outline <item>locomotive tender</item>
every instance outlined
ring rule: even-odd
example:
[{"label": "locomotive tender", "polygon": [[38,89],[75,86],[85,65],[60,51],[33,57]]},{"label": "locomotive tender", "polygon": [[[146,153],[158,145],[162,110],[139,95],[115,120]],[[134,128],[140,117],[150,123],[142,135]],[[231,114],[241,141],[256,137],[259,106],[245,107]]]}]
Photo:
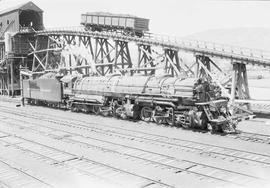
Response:
[{"label": "locomotive tender", "polygon": [[153,121],[159,124],[164,123],[171,125],[181,126],[185,128],[195,128],[221,132],[234,132],[236,127],[236,122],[232,117],[228,109],[228,100],[221,97],[221,93],[219,87],[212,83],[202,79],[178,77],[166,76],[129,76],[113,75],[101,77],[91,76],[83,77],[68,75],[63,77],[47,78],[43,76],[34,80],[23,80],[23,97],[31,104],[38,104],[54,106],[63,106],[75,111],[93,112],[97,114],[110,115],[125,119],[129,118],[138,119],[149,122]]},{"label": "locomotive tender", "polygon": [[81,24],[85,26],[87,30],[96,31],[122,31],[123,33],[124,34],[134,36],[142,37],[144,33],[145,32],[149,30],[149,19],[142,18],[135,16],[124,14],[115,14],[103,12],[93,12],[91,13],[82,14],[81,17]]}]

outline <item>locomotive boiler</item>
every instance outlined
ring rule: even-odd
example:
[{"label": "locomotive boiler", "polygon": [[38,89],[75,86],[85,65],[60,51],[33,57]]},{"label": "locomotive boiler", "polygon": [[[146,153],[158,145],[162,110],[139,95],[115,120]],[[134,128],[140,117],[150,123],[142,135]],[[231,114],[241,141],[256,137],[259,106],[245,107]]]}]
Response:
[{"label": "locomotive boiler", "polygon": [[[147,122],[153,121],[159,124],[167,124],[177,126],[181,126],[185,128],[209,130],[213,132],[235,132],[236,122],[232,117],[228,108],[228,100],[222,97],[219,87],[212,83],[202,79],[181,77],[163,76],[129,76],[113,75],[101,77],[92,76],[82,77],[73,77],[69,75],[61,78],[47,79],[42,78],[38,80],[27,80],[23,88],[24,97],[32,103],[36,103],[57,106],[64,106],[74,111],[93,112],[97,114],[110,115],[125,119],[140,119]],[[43,92],[54,93],[57,97],[47,95]],[[60,89],[56,83],[60,83],[62,87]],[[50,84],[44,84],[44,82],[50,82]],[[61,95],[61,100],[58,99]],[[50,89],[48,85],[52,86]]]}]

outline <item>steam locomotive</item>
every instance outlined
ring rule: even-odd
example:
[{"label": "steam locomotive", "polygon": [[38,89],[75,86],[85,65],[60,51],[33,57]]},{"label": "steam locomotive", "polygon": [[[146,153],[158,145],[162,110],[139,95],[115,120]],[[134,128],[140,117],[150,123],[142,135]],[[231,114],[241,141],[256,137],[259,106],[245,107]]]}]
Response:
[{"label": "steam locomotive", "polygon": [[64,107],[75,111],[92,112],[96,114],[101,114],[105,116],[110,115],[120,118],[137,120],[140,119],[147,122],[153,121],[159,124],[167,124],[186,128],[208,130],[212,132],[222,132],[229,133],[235,131],[237,122],[231,115],[228,108],[228,100],[221,96],[220,88],[213,83],[202,79],[166,76],[123,76],[117,75],[103,76],[105,77],[69,75],[63,77],[51,76],[49,77],[45,75],[33,80],[23,80],[23,98],[31,104],[47,105],[57,107]]}]

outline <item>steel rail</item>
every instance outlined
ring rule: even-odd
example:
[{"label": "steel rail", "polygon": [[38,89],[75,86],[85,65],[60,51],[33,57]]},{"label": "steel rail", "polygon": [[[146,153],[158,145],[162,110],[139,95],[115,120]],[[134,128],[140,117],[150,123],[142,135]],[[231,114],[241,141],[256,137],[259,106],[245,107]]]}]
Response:
[{"label": "steel rail", "polygon": [[[225,156],[242,160],[253,162],[264,165],[270,165],[270,161],[269,162],[261,161],[240,156],[231,155],[226,153],[240,152],[242,154],[248,154],[257,156],[266,157],[270,159],[270,156],[268,155],[245,151],[237,149],[229,148],[221,146],[217,146],[209,144],[206,144],[194,141],[184,140],[186,139],[171,138],[164,136],[150,133],[146,133],[141,131],[131,130],[124,128],[114,127],[109,125],[105,125],[96,123],[94,123],[100,127],[98,128],[91,126],[90,128],[89,126],[91,123],[73,119],[72,121],[82,122],[78,123],[73,122],[73,126],[78,126],[83,127],[86,129],[94,129],[102,131],[107,132],[106,130],[102,130],[101,127],[109,127],[118,130],[125,131],[133,133],[137,133],[150,136],[154,136],[160,139],[157,139],[145,138],[142,136],[133,135],[128,133],[119,133],[119,131],[114,131],[110,130],[109,132],[110,132],[117,135],[132,137],[149,141],[153,141],[158,143],[165,144],[171,146],[185,148],[196,150],[203,153],[210,154]],[[60,120],[60,122],[52,119],[53,115],[50,115],[50,119],[47,118],[47,119],[43,116],[38,116],[30,115],[28,114],[29,117],[34,118],[41,120],[42,119],[49,122],[56,123],[63,125],[68,126],[68,122],[66,121]],[[211,147],[222,149],[226,151],[231,151],[222,153],[213,151],[205,151],[205,149],[200,149],[199,145],[200,146]],[[179,143],[176,142],[187,142],[193,144],[198,144],[197,148]],[[88,126],[85,125],[86,122]],[[24,113],[24,115],[28,115],[26,114]],[[69,119],[71,118],[67,118],[65,119]],[[19,115],[21,114],[16,114]]]},{"label": "steel rail", "polygon": [[[39,179],[36,177],[32,175],[28,172],[25,170],[21,168],[17,168],[13,166],[7,162],[5,161],[1,158],[0,157],[0,162],[6,165],[12,169],[13,169],[33,179],[33,180],[37,180],[36,181],[41,183],[49,187],[55,187],[51,185],[40,179]],[[7,186],[8,187],[12,187],[10,186],[3,182],[3,184]],[[0,182],[0,188],[1,186],[1,180]],[[0,132],[2,132],[1,130]]]},{"label": "steel rail", "polygon": [[[9,147],[13,147],[21,150],[24,151],[40,156],[46,159],[51,160],[49,161],[53,163],[51,164],[60,164],[76,170],[83,174],[87,174],[87,175],[96,177],[108,183],[114,184],[118,184],[116,182],[112,182],[112,181],[107,179],[103,177],[87,171],[71,165],[64,163],[66,161],[60,161],[53,158],[37,152],[30,149],[23,148],[23,147],[19,145],[13,144],[10,142],[3,140],[0,141],[9,144]],[[13,135],[9,135],[28,142],[31,143],[44,147],[49,148],[58,152],[60,151],[52,148],[45,145],[40,144],[40,143],[18,137]],[[76,155],[72,154],[72,156],[75,158],[68,160],[67,161],[78,159],[79,159]],[[8,134],[8,133],[5,132],[0,130],[0,132]],[[61,153],[67,153],[62,151]]]},{"label": "steel rail", "polygon": [[270,144],[270,135],[264,134],[254,133],[242,131],[238,134],[240,135],[231,135],[230,137],[234,138],[235,139],[240,139],[246,141],[247,141],[251,140],[252,142],[261,143]]},{"label": "steel rail", "polygon": [[[83,158],[83,159],[100,165],[106,167],[110,168],[114,170],[134,176],[147,180],[156,184],[158,184],[162,186],[169,187],[174,187],[174,186],[163,183],[158,180],[156,180],[136,174],[132,172],[127,171],[120,169],[117,168],[109,165],[98,162],[92,160],[87,158]],[[4,131],[0,130],[0,132],[4,133],[5,134],[10,135],[17,138],[30,142],[46,147],[54,150],[57,151],[71,155],[75,155],[74,154],[69,152],[58,149],[47,145],[42,144],[38,142],[24,138],[20,136],[17,136],[11,133]],[[22,127],[21,125],[14,123],[9,122],[5,122],[5,124],[10,125],[19,126],[17,127]],[[0,115],[1,116],[5,118],[7,118],[6,116]],[[18,122],[23,122],[20,120],[18,120]],[[27,128],[26,126],[25,128]]]},{"label": "steel rail", "polygon": [[[116,153],[120,155],[124,155],[129,157],[132,158],[143,160],[148,162],[172,169],[175,169],[175,171],[179,171],[181,172],[185,171],[189,173],[216,180],[241,186],[243,186],[242,184],[232,181],[223,179],[201,173],[195,172],[197,171],[190,170],[190,168],[186,169],[166,164],[152,160],[140,156],[136,156],[126,153],[122,153],[114,150],[99,146],[75,140],[68,138],[61,139],[70,141],[74,143],[78,143],[82,144],[87,145],[87,147],[95,148],[99,148],[102,151],[107,151],[112,153]],[[165,157],[172,160],[177,161],[176,159],[170,156],[161,154],[155,153],[148,151],[124,145],[106,141],[99,139],[91,138],[87,137],[87,139],[96,140],[101,141],[99,142],[109,143],[115,145],[121,146],[129,149],[133,149],[141,151],[147,153],[149,153]],[[198,163],[188,161],[186,162],[191,163],[195,166],[199,166],[198,165],[212,168],[213,171],[218,170],[237,175],[245,176],[249,178],[259,179],[261,179],[254,176],[252,176],[236,172],[230,171],[225,169],[213,167]],[[55,131],[61,131],[67,133],[71,135],[81,136],[80,134],[72,132],[61,130],[63,129],[52,128],[48,126],[42,126],[40,127],[45,127]],[[22,122],[35,125],[40,126],[39,124],[31,122],[19,120]],[[34,131],[38,130],[32,129],[26,126],[26,129],[30,129]],[[42,134],[46,135],[47,133],[40,131],[38,131]],[[0,117],[4,117],[8,118],[8,116],[6,116],[0,115]],[[49,134],[53,135],[53,132]]]},{"label": "steel rail", "polygon": [[[105,167],[110,168],[117,171],[124,173],[141,178],[147,180],[156,184],[162,185],[162,186],[174,188],[174,186],[169,185],[165,183],[160,182],[160,181],[148,178],[141,175],[136,174],[131,172],[120,169],[109,165],[92,160],[87,158],[83,158],[83,159],[92,163],[94,163]],[[20,136],[17,136],[12,134],[12,136],[26,141],[34,143],[40,145],[44,147],[46,147],[59,152],[65,153],[70,155],[74,155],[74,154],[69,152],[58,149],[47,145],[42,144],[38,142],[36,142],[32,140],[27,139]],[[9,123],[11,122],[5,124],[10,124],[21,127],[20,126],[20,125],[13,123]],[[0,132],[7,134],[9,134],[11,133],[0,130]]]},{"label": "steel rail", "polygon": [[[10,186],[6,183],[2,181],[0,181],[0,187],[3,188],[13,188]],[[0,162],[2,162],[1,159]]]}]

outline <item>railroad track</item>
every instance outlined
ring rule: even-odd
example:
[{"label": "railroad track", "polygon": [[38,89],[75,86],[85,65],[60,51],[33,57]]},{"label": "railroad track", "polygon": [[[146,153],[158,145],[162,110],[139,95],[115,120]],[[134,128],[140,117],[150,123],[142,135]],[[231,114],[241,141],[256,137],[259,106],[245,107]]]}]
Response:
[{"label": "railroad track", "polygon": [[[94,130],[105,135],[109,132],[111,136],[113,135],[117,137],[124,137],[129,140],[137,140],[141,142],[154,142],[154,144],[161,145],[169,148],[173,147],[182,150],[190,152],[196,152],[200,154],[200,155],[204,155],[211,156],[215,158],[223,158],[228,160],[242,163],[242,162],[260,165],[266,166],[270,166],[270,156],[256,153],[223,147],[215,146],[216,145],[205,144],[198,142],[175,138],[170,138],[165,136],[154,134],[147,133],[140,131],[130,130],[126,128],[122,128],[111,126],[106,124],[106,125],[96,123],[92,124],[88,122],[84,122],[83,120],[76,120],[69,118],[64,117],[66,120],[61,119],[60,120],[58,116],[50,115],[50,118],[46,118],[44,115],[40,116],[31,114],[30,118],[41,119],[48,122],[59,124],[66,126],[70,126],[70,122],[74,126],[80,127],[90,131]],[[25,113],[19,114],[23,112],[17,112],[17,115],[29,116],[29,114]],[[104,127],[105,129],[100,128]]]},{"label": "railroad track", "polygon": [[[246,141],[253,142],[257,143],[270,144],[270,135],[264,134],[255,133],[240,131],[239,131],[235,134],[227,134],[226,136],[234,139]],[[19,101],[19,99],[16,99],[16,102],[14,99],[4,98],[0,100],[7,102],[18,103]],[[73,121],[75,119],[71,118],[68,118],[68,117],[66,118]],[[200,131],[198,130],[193,130],[198,132]],[[224,137],[224,134],[220,135],[223,137]],[[0,104],[0,107],[4,107],[5,106],[1,106]],[[42,114],[45,115],[47,114]],[[59,116],[54,116],[57,117]],[[85,123],[84,121],[83,123]],[[204,131],[203,133],[205,133]],[[217,133],[216,135],[218,135]]]},{"label": "railroad track", "polygon": [[[233,184],[241,186],[244,178],[244,182],[246,183],[248,182],[247,178],[251,180],[252,179],[260,179],[256,177],[234,172],[224,169],[212,167],[188,161],[180,161],[174,158],[169,156],[151,152],[144,150],[136,148],[110,142],[98,139],[90,138],[88,137],[84,139],[75,140],[69,138],[70,136],[60,139],[70,143],[77,144],[81,144],[89,148],[94,149],[98,148],[99,150],[114,153],[119,155],[123,155],[131,159],[138,160],[145,163],[151,163],[152,165],[159,166],[159,168],[165,168],[169,169],[174,173],[181,173],[186,172],[202,177],[200,178],[208,179],[211,181],[215,180]],[[219,178],[212,175],[207,175],[204,170],[204,174],[197,172],[192,168],[204,168],[204,169],[208,168],[209,173],[214,171],[220,174],[222,173],[226,175],[226,177]],[[66,131],[62,131],[63,133],[78,137],[82,135]],[[58,132],[61,130],[53,128],[49,128],[52,132],[56,131]],[[55,135],[51,133],[50,134],[53,138],[57,138],[58,135]],[[48,132],[38,131],[40,133],[46,135]],[[168,162],[175,165],[173,166],[166,163]],[[92,144],[98,142],[100,143],[96,145]],[[39,128],[31,130],[37,131]],[[28,121],[23,123],[29,123]],[[87,141],[83,141],[81,140],[89,140]],[[163,161],[162,163],[159,161]],[[136,153],[136,155],[133,154]]]},{"label": "railroad track", "polygon": [[264,134],[254,133],[242,131],[238,132],[240,133],[229,135],[227,135],[227,137],[231,137],[232,138],[241,140],[254,142],[257,143],[270,144],[270,135]]},{"label": "railroad track", "polygon": [[4,159],[0,158],[0,187],[6,188],[17,187],[23,188],[24,187],[31,187],[48,188],[53,187],[53,186],[43,181],[42,179],[34,177],[25,170],[21,168],[17,168],[14,164],[10,164],[6,161]]},{"label": "railroad track", "polygon": [[[165,136],[154,134],[147,133],[140,131],[131,130],[126,128],[122,128],[111,126],[108,124],[104,125],[104,124],[86,122],[82,120],[75,120],[71,118],[65,117],[65,120],[61,119],[61,117],[54,115],[50,114],[50,118],[46,118],[43,113],[41,116],[32,114],[30,118],[42,119],[45,121],[62,125],[67,126],[72,122],[73,126],[78,126],[90,130],[94,129],[102,133],[107,134],[108,131],[113,134],[117,136],[124,136],[128,138],[133,137],[137,139],[143,139],[140,141],[145,142],[143,141],[149,142],[153,141],[162,145],[168,145],[168,147],[180,147],[185,150],[193,152],[193,151],[197,151],[201,154],[211,155],[211,153],[213,157],[228,157],[229,160],[235,159],[240,162],[252,162],[257,163],[263,165],[270,165],[270,161],[269,158],[270,156],[266,155],[259,154],[223,147],[218,147],[214,145],[200,143],[198,142],[194,142],[187,140],[175,138],[170,138]],[[109,128],[115,130],[106,130]],[[30,114],[24,113],[25,116]],[[261,160],[253,160],[257,158]],[[216,149],[219,152],[215,152]],[[100,128],[104,127],[105,129]]]},{"label": "railroad track", "polygon": [[[53,164],[54,168],[59,168],[65,171],[72,171],[73,174],[75,169],[80,176],[87,175],[87,178],[91,178],[91,181],[95,182],[97,178],[109,183],[110,187],[146,187],[150,185],[155,185],[158,187],[174,187],[156,180],[145,177],[126,171],[117,168],[85,158],[79,157],[72,153],[66,152],[62,150],[30,140],[24,138],[19,136],[10,135],[10,133],[4,131],[0,131],[2,133],[9,135],[4,138],[6,139],[1,139],[1,141],[9,145],[9,149],[11,148],[18,153],[27,153],[29,158],[31,157],[47,163],[51,165]],[[125,180],[130,180],[130,184],[136,186],[121,185],[121,181],[125,182]],[[19,143],[18,145],[13,143],[12,138],[16,138]]]},{"label": "railroad track", "polygon": [[[235,134],[226,134],[228,135],[221,134],[222,137],[227,136],[225,137],[229,137],[233,139],[241,140],[250,142],[266,144],[270,144],[270,135],[264,134],[255,133],[240,131],[239,131]],[[74,121],[74,118],[71,118],[67,117],[66,119],[73,121]],[[200,130],[199,130],[195,130],[193,131],[200,132]],[[58,116],[52,116],[58,118],[60,117]],[[79,122],[85,123],[87,122],[80,121]],[[0,107],[4,107],[5,106],[1,106],[0,104]],[[47,115],[45,114],[39,114],[42,115]],[[202,133],[204,134],[205,132],[203,131]],[[220,134],[215,134],[216,136]],[[9,102],[8,99],[7,102]],[[92,115],[94,115],[93,113]]]},{"label": "railroad track", "polygon": [[[78,140],[74,140],[67,137],[68,138],[64,138],[65,141],[73,143],[78,143],[83,144],[83,145],[88,147],[97,148],[97,147],[101,150],[106,150],[107,152],[111,152],[121,154],[127,156],[125,157],[130,157],[137,160],[142,160],[146,162],[151,163],[154,165],[158,165],[161,167],[165,168],[169,168],[175,172],[181,172],[186,171],[186,172],[214,180],[223,181],[229,183],[239,184],[239,179],[243,179],[244,176],[246,181],[247,176],[243,174],[234,172],[227,171],[224,169],[220,169],[208,166],[201,164],[197,164],[193,162],[189,161],[181,161],[181,163],[185,162],[186,164],[188,163],[190,167],[189,167],[185,169],[169,165],[165,165],[153,160],[149,160],[149,158],[157,158],[157,157],[161,158],[166,161],[170,160],[174,162],[175,165],[177,160],[172,158],[172,157],[151,152],[148,151],[130,147],[123,145],[110,142],[109,141],[99,140],[98,141],[101,142],[109,144],[111,146],[107,146],[107,148],[96,146],[98,145],[92,145],[92,144]],[[195,171],[192,170],[200,167],[207,168],[208,168],[208,172],[211,174],[210,172],[215,170],[216,172],[218,171],[224,173],[222,174],[226,174],[227,178],[222,178],[224,179],[209,176],[207,173],[201,174]],[[144,155],[149,157],[146,158],[131,155],[128,153],[123,153],[123,148],[131,150],[136,150],[140,152],[139,156]],[[115,148],[116,144],[118,146],[117,147],[121,146],[122,148],[121,153],[118,152],[114,150],[109,149],[111,148]],[[71,135],[78,137],[82,136],[81,135],[66,131],[62,131],[66,134]],[[269,165],[269,163],[249,159],[249,161],[251,161],[265,164]],[[49,122],[53,123],[60,124],[59,123],[63,125],[63,122],[56,121],[52,122],[51,118]],[[54,131],[61,131],[60,129],[56,129],[51,127],[46,127]],[[98,140],[91,138],[91,143],[92,143],[94,139],[96,141]],[[190,145],[188,148],[197,149],[198,151],[198,148],[192,148]],[[78,125],[74,125],[74,122],[72,122],[73,126],[78,126]],[[57,137],[57,134],[52,136]],[[233,179],[237,179],[233,181],[230,180]],[[22,114],[15,114],[18,115],[24,115]],[[154,141],[148,138],[148,142],[149,140]],[[240,178],[235,178],[235,176],[239,177]],[[256,178],[254,177],[247,177],[250,178]],[[46,135],[46,132],[42,133]],[[30,116],[29,118],[34,118]],[[79,125],[81,127],[83,125]],[[87,139],[89,139],[89,138],[88,136]],[[43,119],[44,121],[44,116]],[[164,140],[163,143],[164,145]]]},{"label": "railroad track", "polygon": [[[102,175],[97,173],[95,174],[90,171],[86,169],[89,168],[96,170],[98,169],[115,175],[116,171],[98,164],[94,163],[90,163],[84,159],[80,159],[74,155],[66,153],[60,150],[46,146],[44,146],[41,144],[18,137],[14,137],[5,132],[7,135],[3,140],[2,138],[0,142],[8,145],[9,150],[12,150],[12,154],[18,155],[27,154],[27,156],[47,164],[49,165],[53,165],[53,168],[63,171],[68,172],[74,174],[79,177],[83,177],[88,179],[92,182],[104,182],[105,186],[107,182],[111,187],[123,187],[108,178],[107,179],[101,176]],[[49,179],[43,180],[47,182],[52,182],[53,186],[51,187],[63,187]],[[70,165],[70,163],[78,163],[81,165]],[[19,144],[14,144],[14,140],[21,143]],[[23,170],[28,172],[28,169]],[[39,185],[35,187],[40,187]],[[4,133],[3,131],[0,132]],[[25,186],[28,187],[30,186]]]},{"label": "railroad track", "polygon": [[[49,158],[49,159],[53,160],[52,158],[48,157],[34,151],[30,151],[35,149],[35,147],[31,146],[28,145],[30,144],[34,144],[43,147],[42,149],[43,153],[53,153],[53,151],[48,151],[50,150],[54,150],[57,152],[61,152],[69,155],[73,154],[53,147],[36,142],[32,140],[27,139],[20,136],[16,136],[12,135],[12,136],[24,141],[24,142],[28,142],[28,144],[20,144],[20,146],[24,152],[25,151],[30,152],[36,154],[45,158]],[[175,174],[185,171],[185,170],[162,163],[147,159],[141,157],[137,157],[129,155],[130,156],[124,156],[126,157],[130,160],[134,160],[135,159],[140,163],[144,165],[148,165],[148,169],[150,164],[155,166],[155,168],[165,168],[172,170],[176,170]],[[203,174],[197,173],[191,171],[188,173],[192,173],[197,175],[200,179],[202,175],[205,179],[207,176],[208,180],[206,181],[211,181],[212,184],[215,179],[215,184],[219,184],[221,182],[229,183],[234,185],[234,186],[238,185],[239,187],[242,183],[235,183],[225,180],[208,176]],[[174,187],[167,184],[163,183],[159,179],[159,181],[141,176],[142,175],[136,175],[142,178],[144,178],[150,181],[146,185],[150,185],[155,184],[162,185],[162,187]],[[117,153],[116,151],[106,149],[102,147],[99,147],[95,145],[93,145],[89,148],[90,144],[89,143],[87,149],[95,150],[97,149],[101,151],[99,152],[104,152],[109,153],[113,154]],[[250,184],[251,179],[254,179],[254,177],[244,176],[246,175],[237,174],[240,175],[243,183],[243,177],[245,177],[245,183],[249,182]],[[74,163],[74,160],[80,160],[80,163],[82,163],[80,157],[79,157],[75,155],[74,156],[72,160],[65,160],[69,162]],[[121,157],[118,152],[118,154],[118,156],[111,156],[110,158],[113,159],[116,157],[122,162]],[[89,161],[92,163],[98,163],[95,161],[93,161],[87,158],[83,157],[83,160]],[[23,127],[19,125],[12,124],[9,122],[10,123],[6,123],[6,125],[13,126],[18,126],[21,128]],[[123,172],[123,170],[110,166],[108,167],[113,168],[115,170]],[[98,162],[99,165],[103,165],[107,167],[109,165],[101,163]],[[135,176],[135,175],[135,174],[130,172],[124,171],[124,172]],[[235,172],[232,177],[230,178],[235,180],[235,178],[236,174]],[[54,161],[56,162],[51,162],[49,163],[57,164],[60,162],[58,161]],[[5,134],[9,134],[10,133],[4,131],[0,131],[1,132]],[[79,165],[84,167],[88,165],[87,164],[83,164]],[[7,144],[13,144],[8,142],[7,142]],[[141,185],[139,186],[134,186],[137,187],[141,187]],[[247,177],[251,178],[248,180]],[[22,148],[22,147],[26,147],[26,148]],[[142,187],[146,187],[145,185]],[[19,122],[23,123],[22,121]],[[32,150],[27,149],[29,148]],[[28,127],[27,130],[29,130]],[[39,133],[41,133],[40,130]],[[53,135],[56,136],[58,135]],[[73,143],[74,145],[74,140]],[[97,152],[96,150],[95,153]],[[239,179],[240,181],[240,176]]]}]

